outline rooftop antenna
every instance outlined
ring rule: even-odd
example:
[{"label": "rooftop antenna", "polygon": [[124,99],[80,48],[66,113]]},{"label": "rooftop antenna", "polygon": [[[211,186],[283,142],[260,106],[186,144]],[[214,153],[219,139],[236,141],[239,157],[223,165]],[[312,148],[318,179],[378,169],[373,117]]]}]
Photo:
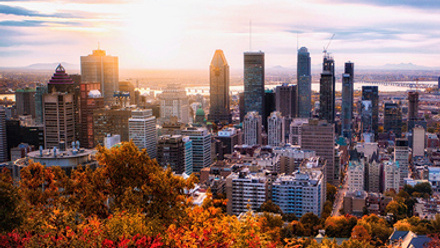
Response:
[{"label": "rooftop antenna", "polygon": [[252,51],[252,42],[251,44],[252,40],[252,22],[253,21],[249,20],[249,50]]}]

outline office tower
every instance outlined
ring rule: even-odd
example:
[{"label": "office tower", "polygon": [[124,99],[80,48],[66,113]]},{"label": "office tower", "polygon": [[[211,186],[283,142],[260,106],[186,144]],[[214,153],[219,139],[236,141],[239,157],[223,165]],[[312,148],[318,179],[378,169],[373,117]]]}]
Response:
[{"label": "office tower", "polygon": [[232,154],[234,151],[234,147],[235,145],[239,145],[239,137],[241,134],[237,129],[228,127],[221,130],[220,130],[215,138],[219,140],[223,143],[224,146],[226,146],[225,151],[226,154]]},{"label": "office tower", "polygon": [[362,100],[367,100],[371,101],[372,109],[372,128],[373,132],[377,135],[378,130],[379,110],[379,97],[378,86],[362,86]]},{"label": "office tower", "polygon": [[0,106],[0,162],[4,162],[8,160],[8,151],[7,146],[8,146],[7,142],[6,127],[6,117],[5,108],[2,106]]},{"label": "office tower", "polygon": [[264,111],[265,75],[264,57],[264,53],[260,51],[261,52],[245,52],[244,55],[244,113],[246,114],[249,112],[253,111],[257,112],[260,116],[264,116]]},{"label": "office tower", "polygon": [[302,118],[294,118],[290,124],[289,143],[292,145],[297,145],[301,146],[301,133],[302,125],[306,123],[308,123],[308,119]]},{"label": "office tower", "polygon": [[[397,103],[393,103],[389,102],[385,103],[384,110],[384,131],[387,132],[392,132],[397,136],[395,137],[400,137],[401,135],[402,121],[402,115],[400,107]],[[374,108],[373,110],[373,123],[374,121]]]},{"label": "office tower", "polygon": [[424,156],[425,144],[425,129],[421,126],[418,125],[414,127],[413,132],[412,139],[413,137],[413,157],[421,156],[422,157]]},{"label": "office tower", "polygon": [[93,125],[94,127],[93,118],[93,111],[104,107],[104,100],[101,94],[100,89],[101,83],[80,83],[80,107],[81,111],[80,120],[80,137],[79,139],[82,146],[86,148],[95,148],[94,140],[94,136]]},{"label": "office tower", "polygon": [[[417,119],[418,115],[418,109],[419,93],[414,91],[410,91],[409,93],[408,91],[408,121]],[[409,131],[411,131],[410,129]]]},{"label": "office tower", "polygon": [[200,172],[204,168],[210,166],[212,162],[211,153],[211,135],[206,128],[199,128],[189,127],[181,131],[183,136],[188,136],[192,142],[193,158],[193,172]]},{"label": "office tower", "polygon": [[334,124],[328,122],[324,120],[317,121],[319,120],[313,119],[315,120],[309,120],[309,122],[302,125],[301,132],[301,150],[312,150],[316,151],[316,155],[323,158],[327,160],[326,170],[325,175],[327,182],[333,185],[339,185],[339,172],[338,167],[335,163],[335,144],[334,140],[335,130]]},{"label": "office tower", "polygon": [[118,83],[119,85],[118,91],[123,92],[128,92],[129,94],[129,99],[130,105],[135,105],[136,103],[135,91],[135,87],[131,82],[127,81],[122,81]]},{"label": "office tower", "polygon": [[36,108],[35,101],[35,93],[36,93],[35,89],[29,88],[25,88],[23,89],[17,89],[15,93],[15,102],[17,114],[18,116],[25,115],[31,115],[33,119],[34,118],[36,117],[35,112]]},{"label": "office tower", "polygon": [[227,213],[230,215],[238,215],[241,213],[248,211],[248,206],[255,211],[265,202],[267,198],[267,194],[268,182],[266,176],[260,175],[248,174],[244,172],[240,172],[239,174],[235,173],[230,174],[226,179],[226,195],[228,200],[227,205]]},{"label": "office tower", "polygon": [[104,138],[110,135],[119,134],[122,142],[129,142],[129,119],[131,116],[131,110],[114,108],[112,109],[102,108],[104,109],[97,109],[93,111],[93,121],[94,143],[95,146],[99,144],[103,146]]},{"label": "office tower", "polygon": [[404,179],[409,177],[409,173],[408,175],[409,169],[409,152],[408,141],[405,137],[400,139],[396,139],[395,141],[394,154],[394,162],[398,163],[400,172],[400,180],[399,184],[402,189],[404,185]]},{"label": "office tower", "polygon": [[148,154],[151,159],[156,158],[157,152],[157,140],[156,121],[156,117],[152,116],[152,109],[140,109],[138,110],[133,110],[131,118],[129,120],[129,139],[140,149],[146,149]]},{"label": "office tower", "polygon": [[245,114],[246,116],[244,105],[244,92],[240,92],[239,95],[239,108],[240,122],[243,122],[244,118]]},{"label": "office tower", "polygon": [[177,84],[169,84],[159,96],[160,104],[160,119],[161,123],[170,121],[173,116],[177,117],[178,121],[185,124],[189,123],[189,104],[188,97],[185,90]]},{"label": "office tower", "polygon": [[264,97],[264,114],[262,117],[262,123],[266,132],[268,131],[267,119],[272,112],[276,111],[276,95],[274,91],[272,90],[265,90]]},{"label": "office tower", "polygon": [[74,82],[71,77],[67,74],[65,69],[64,68],[60,63],[56,68],[55,72],[50,80],[49,79],[48,86],[48,93],[58,92],[63,93],[69,93],[74,94],[75,89],[75,85]]},{"label": "office tower", "polygon": [[284,82],[281,86],[277,86],[276,89],[276,111],[280,112],[282,116],[291,118],[295,118],[297,115],[297,85],[290,85]]},{"label": "office tower", "polygon": [[367,192],[373,192],[378,193],[380,192],[381,178],[381,169],[379,159],[377,154],[375,151],[369,160],[368,165],[368,171],[367,169],[368,175],[368,184],[366,188]]},{"label": "office tower", "polygon": [[74,100],[73,94],[67,93],[54,92],[54,93],[45,94],[43,97],[44,135],[44,147],[47,149],[51,149],[58,146],[61,141],[64,141],[65,144],[70,145],[72,141],[76,141],[75,131]]},{"label": "office tower", "polygon": [[392,189],[396,192],[399,192],[400,178],[401,178],[400,173],[399,162],[395,162],[391,161],[387,160],[389,161],[384,161],[383,167],[384,169],[384,188],[383,190],[384,192],[388,190]]},{"label": "office tower", "polygon": [[351,144],[352,123],[353,113],[353,104],[354,82],[354,63],[348,62],[345,65],[345,72],[342,76],[342,111],[341,115],[342,123],[342,136],[348,138]]},{"label": "office tower", "polygon": [[335,109],[334,102],[333,74],[328,71],[324,71],[321,75],[320,84],[319,117],[320,119],[328,121],[329,123],[333,123],[334,121],[334,111]]},{"label": "office tower", "polygon": [[44,120],[43,115],[43,95],[48,93],[48,89],[47,86],[42,85],[38,85],[36,86],[35,99],[35,112],[36,124],[43,124]]},{"label": "office tower", "polygon": [[298,170],[289,175],[282,175],[275,179],[272,185],[272,202],[280,207],[283,213],[290,214],[292,213],[299,218],[307,213],[312,213],[318,216],[321,216],[325,200],[325,182],[323,174],[319,171],[304,171]]},{"label": "office tower", "polygon": [[365,133],[369,133],[374,131],[373,128],[373,110],[372,101],[370,100],[363,100],[361,103],[361,108],[362,132]]},{"label": "office tower", "polygon": [[364,190],[364,181],[365,165],[364,160],[365,159],[356,157],[357,158],[350,158],[350,159],[347,171],[348,177],[348,188],[349,192],[365,191]]},{"label": "office tower", "polygon": [[284,137],[285,139],[284,130],[284,118],[281,114],[280,112],[276,111],[272,112],[268,118],[268,145],[273,146],[279,146],[284,145],[285,142]]},{"label": "office tower", "polygon": [[247,113],[245,117],[243,122],[244,134],[244,144],[249,145],[261,145],[262,143],[261,132],[262,120],[260,115],[256,112],[251,111]]},{"label": "office tower", "polygon": [[306,47],[302,47],[298,50],[297,63],[297,93],[298,91],[297,97],[297,101],[298,117],[303,118],[310,118],[311,114],[311,78],[312,80],[311,73],[311,61],[310,54]]},{"label": "office tower", "polygon": [[210,65],[210,110],[208,120],[216,122],[232,123],[232,116],[230,112],[229,87],[229,66],[222,50],[216,50]]},{"label": "office tower", "polygon": [[119,72],[118,57],[106,55],[105,51],[98,48],[97,50],[93,50],[92,54],[87,56],[81,56],[81,74],[82,82],[99,82],[101,85],[101,90],[104,100],[105,105],[113,105],[114,100],[113,96],[114,92],[119,90]]},{"label": "office tower", "polygon": [[181,174],[185,173],[189,175],[192,174],[193,166],[192,142],[187,136],[177,135],[165,135],[159,137],[158,141],[157,150],[157,160],[159,164],[164,167],[171,168],[173,172],[177,174]]}]

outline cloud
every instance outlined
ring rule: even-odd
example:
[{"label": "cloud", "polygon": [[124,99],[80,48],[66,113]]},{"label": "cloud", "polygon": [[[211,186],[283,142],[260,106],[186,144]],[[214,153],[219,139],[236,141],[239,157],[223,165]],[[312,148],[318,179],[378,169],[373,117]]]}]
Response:
[{"label": "cloud", "polygon": [[35,11],[20,7],[16,7],[5,5],[0,5],[0,14],[13,15],[19,16],[38,17],[47,17],[68,18],[72,18],[75,17],[70,14],[66,13],[45,14]]}]

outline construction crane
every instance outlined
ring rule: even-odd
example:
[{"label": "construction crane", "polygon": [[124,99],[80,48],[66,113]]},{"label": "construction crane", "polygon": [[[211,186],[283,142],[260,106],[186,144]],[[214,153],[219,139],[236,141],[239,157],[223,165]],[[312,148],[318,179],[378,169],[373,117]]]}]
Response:
[{"label": "construction crane", "polygon": [[323,48],[324,57],[325,56],[328,54],[327,51],[328,48],[331,43],[331,42],[333,39],[335,35],[336,34],[333,34],[330,39],[326,47]]}]

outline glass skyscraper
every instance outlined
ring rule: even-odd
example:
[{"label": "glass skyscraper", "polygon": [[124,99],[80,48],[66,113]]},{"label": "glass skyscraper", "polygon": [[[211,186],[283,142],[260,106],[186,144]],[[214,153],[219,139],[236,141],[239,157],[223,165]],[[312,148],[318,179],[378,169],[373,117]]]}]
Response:
[{"label": "glass skyscraper", "polygon": [[264,116],[264,93],[265,95],[264,86],[265,75],[264,60],[264,53],[260,51],[258,52],[245,52],[244,55],[244,109],[245,113],[253,111],[257,112],[262,116]]},{"label": "glass skyscraper", "polygon": [[372,130],[373,130],[376,135],[378,131],[378,114],[379,110],[378,105],[379,99],[378,86],[362,86],[362,100],[365,101],[371,101],[372,109]]},{"label": "glass skyscraper", "polygon": [[320,109],[319,113],[320,119],[326,120],[330,123],[334,123],[335,115],[335,82],[334,65],[334,61],[332,57],[328,55],[325,55],[323,63],[323,72],[321,73],[320,86]]},{"label": "glass skyscraper", "polygon": [[210,65],[210,110],[208,118],[210,121],[232,123],[232,117],[230,112],[229,93],[229,66],[222,50],[216,50],[213,58]]},{"label": "glass skyscraper", "polygon": [[309,118],[311,114],[311,61],[310,54],[306,47],[302,47],[298,50],[297,63],[297,72],[298,102],[297,100],[298,106],[298,117],[303,118]]},{"label": "glass skyscraper", "polygon": [[342,135],[350,140],[351,140],[351,136],[353,109],[353,100],[354,82],[353,78],[354,74],[354,64],[348,61],[345,65],[345,72],[342,76],[342,131]]}]

